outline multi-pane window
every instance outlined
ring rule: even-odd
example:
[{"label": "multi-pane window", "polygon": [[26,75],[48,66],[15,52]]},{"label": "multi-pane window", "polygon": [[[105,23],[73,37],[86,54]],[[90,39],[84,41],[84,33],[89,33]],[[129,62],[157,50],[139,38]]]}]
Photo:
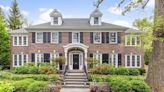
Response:
[{"label": "multi-pane window", "polygon": [[53,23],[56,24],[58,24],[58,17],[54,17],[53,19]]},{"label": "multi-pane window", "polygon": [[130,55],[125,55],[125,66],[131,68],[140,68],[141,66],[141,56],[139,55],[132,55],[128,54]]},{"label": "multi-pane window", "polygon": [[43,53],[36,53],[35,56],[36,56],[35,59],[36,62],[43,62],[44,61],[44,57]]},{"label": "multi-pane window", "polygon": [[22,66],[28,62],[28,55],[26,54],[14,54],[13,57],[13,67],[17,67]]},{"label": "multi-pane window", "polygon": [[37,32],[36,35],[36,42],[39,43],[43,43],[43,32]]},{"label": "multi-pane window", "polygon": [[59,39],[59,33],[57,32],[52,32],[51,35],[52,39],[51,43],[58,43]]},{"label": "multi-pane window", "polygon": [[72,32],[72,42],[75,43],[80,43],[80,33],[78,32]]},{"label": "multi-pane window", "polygon": [[98,24],[99,22],[99,18],[98,17],[94,17],[94,24]]},{"label": "multi-pane window", "polygon": [[110,64],[116,67],[118,66],[118,54],[109,54],[109,64]]},{"label": "multi-pane window", "polygon": [[109,32],[109,39],[110,43],[117,43],[117,32]]},{"label": "multi-pane window", "polygon": [[101,43],[101,32],[94,32],[93,35],[93,39],[94,43]]},{"label": "multi-pane window", "polygon": [[126,36],[125,37],[125,45],[128,46],[134,46],[141,45],[141,41],[140,36],[134,35],[128,35]]},{"label": "multi-pane window", "polygon": [[28,36],[13,36],[13,46],[28,46]]}]

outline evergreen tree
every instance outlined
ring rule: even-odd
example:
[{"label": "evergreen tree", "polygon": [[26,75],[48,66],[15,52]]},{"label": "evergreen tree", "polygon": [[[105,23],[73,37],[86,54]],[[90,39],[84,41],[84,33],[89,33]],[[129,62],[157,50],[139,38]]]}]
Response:
[{"label": "evergreen tree", "polygon": [[12,4],[10,8],[10,14],[8,20],[9,28],[13,30],[15,29],[19,29],[22,28],[23,22],[22,16],[18,6],[18,4],[16,0],[13,0]]},{"label": "evergreen tree", "polygon": [[10,66],[10,47],[9,38],[8,31],[6,29],[4,24],[2,20],[2,17],[0,17],[0,68],[3,69],[8,69]]}]

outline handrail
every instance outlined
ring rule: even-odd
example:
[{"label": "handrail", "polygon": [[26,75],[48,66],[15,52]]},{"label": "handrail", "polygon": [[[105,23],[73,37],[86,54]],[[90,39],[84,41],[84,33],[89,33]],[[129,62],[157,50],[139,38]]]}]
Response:
[{"label": "handrail", "polygon": [[68,69],[68,65],[65,65],[63,73],[64,77]]},{"label": "handrail", "polygon": [[83,65],[84,67],[84,71],[86,74],[88,80],[88,72],[85,64]]}]

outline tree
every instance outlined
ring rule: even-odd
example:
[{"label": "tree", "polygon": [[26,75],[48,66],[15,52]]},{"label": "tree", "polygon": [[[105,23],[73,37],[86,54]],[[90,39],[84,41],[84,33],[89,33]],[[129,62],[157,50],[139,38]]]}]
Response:
[{"label": "tree", "polygon": [[0,8],[0,16],[2,19],[3,21],[4,17],[4,13],[1,7]]},{"label": "tree", "polygon": [[[164,16],[164,0],[155,0],[155,12],[154,25],[156,26],[153,31],[153,36],[157,39],[153,39],[152,46],[152,51],[151,60],[150,58],[148,73],[146,81],[151,87],[154,92],[164,92],[164,48],[163,50],[164,46],[164,18],[163,20]],[[123,15],[127,12],[134,8],[139,8],[137,7],[142,6],[143,9],[147,4],[150,1],[148,0],[130,0],[128,4],[126,6],[125,4]],[[118,5],[118,7],[119,7],[127,0],[121,0]],[[160,17],[162,19],[159,21],[158,20],[158,18],[156,17]],[[162,22],[159,24],[158,22]]]},{"label": "tree", "polygon": [[2,20],[2,17],[0,17],[0,66],[2,69],[6,69],[10,67],[10,50],[9,37],[8,33]]},{"label": "tree", "polygon": [[8,20],[9,28],[13,30],[15,29],[19,29],[22,28],[23,23],[22,14],[21,14],[16,0],[13,0],[12,4],[10,8],[10,14],[8,18]]}]

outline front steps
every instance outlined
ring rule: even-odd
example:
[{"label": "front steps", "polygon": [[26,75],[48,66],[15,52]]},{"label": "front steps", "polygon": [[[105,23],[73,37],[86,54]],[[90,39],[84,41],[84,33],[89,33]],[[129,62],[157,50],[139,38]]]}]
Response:
[{"label": "front steps", "polygon": [[64,78],[64,82],[62,87],[65,88],[89,88],[89,85],[87,77],[85,72],[80,70],[68,70],[65,75]]}]

